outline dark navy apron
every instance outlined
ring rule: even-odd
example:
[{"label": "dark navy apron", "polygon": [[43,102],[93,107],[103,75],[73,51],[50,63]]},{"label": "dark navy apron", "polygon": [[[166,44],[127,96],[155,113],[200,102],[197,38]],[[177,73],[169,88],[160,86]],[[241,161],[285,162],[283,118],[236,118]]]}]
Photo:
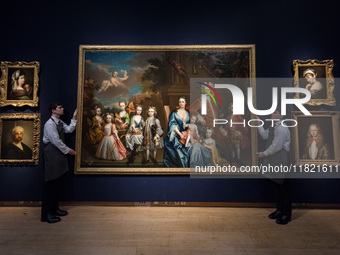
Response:
[{"label": "dark navy apron", "polygon": [[[69,171],[68,161],[66,155],[63,153],[55,146],[51,143],[49,143],[44,146],[43,155],[44,155],[45,175],[45,182],[50,181],[56,179],[60,177],[65,173]],[[54,123],[56,124],[58,133],[60,139],[65,143],[65,141],[63,125],[60,120],[58,125],[52,118],[51,118]]]},{"label": "dark navy apron", "polygon": [[[264,165],[279,166],[281,165],[286,166],[287,164],[287,153],[283,148],[275,153],[264,158],[263,163]],[[283,184],[285,175],[286,174],[281,172],[269,173],[268,172],[264,174],[264,175],[269,178],[275,182],[279,184]],[[275,128],[270,126],[269,130],[267,142],[265,148],[266,151],[269,148],[272,143],[274,139],[274,132]]]}]

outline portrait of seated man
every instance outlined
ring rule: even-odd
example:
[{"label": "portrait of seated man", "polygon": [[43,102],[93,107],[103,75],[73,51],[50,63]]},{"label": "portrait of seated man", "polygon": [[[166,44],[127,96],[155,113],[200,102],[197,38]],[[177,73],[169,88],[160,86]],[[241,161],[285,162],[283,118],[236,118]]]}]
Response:
[{"label": "portrait of seated man", "polygon": [[11,136],[12,142],[8,144],[3,148],[2,153],[2,158],[5,159],[32,159],[32,151],[27,145],[22,142],[24,134],[24,128],[20,126],[16,126],[12,129],[11,133]]}]

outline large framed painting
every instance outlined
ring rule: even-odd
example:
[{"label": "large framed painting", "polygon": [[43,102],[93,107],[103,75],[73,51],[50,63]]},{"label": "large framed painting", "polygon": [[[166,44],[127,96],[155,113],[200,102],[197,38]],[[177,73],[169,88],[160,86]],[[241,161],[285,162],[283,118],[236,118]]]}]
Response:
[{"label": "large framed painting", "polygon": [[292,111],[292,118],[297,121],[298,125],[293,128],[293,136],[294,156],[296,165],[312,164],[317,165],[340,165],[340,132],[339,134],[340,115],[340,111],[315,111],[310,113],[313,115],[305,115],[299,111]]},{"label": "large framed painting", "polygon": [[35,61],[29,63],[20,61],[14,62],[3,61],[1,64],[2,76],[0,81],[1,95],[0,102],[0,106],[4,106],[11,105],[19,107],[26,105],[33,107],[38,106],[38,97],[37,95],[39,87],[39,78],[38,74],[40,70],[40,63]]},{"label": "large framed painting", "polygon": [[[294,76],[294,86],[296,87],[308,89],[311,93],[311,99],[305,104],[314,105],[327,105],[334,106],[336,102],[333,93],[335,84],[334,79],[332,72],[334,65],[333,60],[324,60],[320,61],[315,59],[306,61],[298,60],[293,60]],[[295,98],[299,98],[300,94],[297,94]]]},{"label": "large framed painting", "polygon": [[[192,146],[193,142],[189,142],[189,126],[192,109],[190,97],[190,81],[194,78],[201,78],[207,81],[211,78],[255,78],[255,45],[213,45],[159,46],[95,46],[81,45],[79,49],[78,105],[79,112],[77,125],[75,174],[190,174],[188,151],[193,151]],[[256,145],[250,145],[250,141],[256,139],[256,130],[249,128],[243,135],[243,139],[248,142],[235,160],[235,164],[252,164],[256,158]],[[194,116],[203,126],[204,137],[207,128],[202,116]],[[220,109],[227,116],[230,106]],[[241,90],[246,91],[248,86],[256,87],[250,82]],[[175,120],[171,114],[175,111],[180,118]],[[221,129],[220,136],[223,132],[226,140],[228,131]],[[223,158],[224,148],[219,148]],[[251,119],[249,111],[245,116]],[[231,157],[231,150],[226,158]],[[236,129],[235,134],[241,134]],[[199,140],[200,147],[203,142]],[[172,124],[178,120],[178,124]],[[255,92],[253,97],[255,102]],[[215,140],[219,138],[215,135]]]},{"label": "large framed painting", "polygon": [[3,165],[38,165],[39,159],[40,131],[41,117],[40,113],[1,113],[0,116],[0,164]]}]

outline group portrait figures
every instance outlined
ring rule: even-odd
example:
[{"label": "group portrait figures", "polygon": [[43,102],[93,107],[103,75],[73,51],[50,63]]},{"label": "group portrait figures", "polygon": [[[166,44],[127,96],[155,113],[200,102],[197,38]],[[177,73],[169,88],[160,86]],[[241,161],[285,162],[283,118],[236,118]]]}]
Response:
[{"label": "group portrait figures", "polygon": [[[169,113],[165,121],[158,120],[158,109],[150,103],[146,106],[130,100],[119,100],[114,111],[96,105],[92,111],[93,116],[88,119],[88,135],[89,145],[93,148],[91,157],[93,161],[97,162],[101,160],[120,162],[120,166],[157,167],[186,168],[198,166],[225,165],[233,165],[237,166],[244,165],[241,156],[244,150],[250,147],[250,141],[248,135],[248,128],[241,124],[244,120],[243,116],[233,115],[233,103],[228,104],[227,120],[234,123],[233,127],[228,124],[212,128],[210,117],[200,115],[200,110],[196,101],[193,106],[189,105],[187,96],[178,96],[178,105]],[[214,113],[219,114],[218,110]]]},{"label": "group portrait figures", "polygon": [[[196,95],[196,97],[191,100],[190,108],[196,124],[198,132],[203,139],[209,137],[209,141],[214,140],[214,150],[211,146],[206,144],[207,149],[208,147],[211,153],[213,151],[218,153],[213,153],[215,158],[213,161],[215,165],[219,162],[223,162],[237,167],[248,164],[252,164],[247,156],[251,149],[250,134],[250,130],[246,123],[247,123],[248,115],[237,115],[233,113],[233,102],[231,97],[225,96],[224,98],[223,107],[217,104],[213,101],[212,97],[206,96],[206,114],[202,116],[202,103],[200,95]],[[202,88],[203,86],[205,93],[214,93],[208,88],[212,88],[215,85],[211,82],[200,82]],[[223,120],[224,124],[213,124],[215,119]],[[218,158],[224,159],[219,161]]]},{"label": "group portrait figures", "polygon": [[[89,122],[87,138],[89,142],[89,146],[92,146],[94,155],[89,155],[94,160],[119,161],[129,166],[136,163],[136,158],[139,158],[139,164],[143,166],[157,166],[161,164],[162,160],[157,161],[157,152],[163,149],[164,145],[163,139],[164,127],[161,126],[161,122],[157,117],[157,111],[156,107],[152,106],[145,107],[139,104],[129,103],[128,107],[126,101],[118,101],[119,110],[114,113],[110,112],[103,113],[101,107],[95,106],[94,115]],[[145,119],[142,114],[144,108],[147,108],[146,112],[147,116]],[[161,159],[163,151],[158,156]]]},{"label": "group portrait figures", "polygon": [[[231,95],[224,99],[225,105],[217,105],[212,99],[208,98],[208,111],[207,115],[202,115],[200,97],[196,97],[191,94],[190,79],[194,76],[204,79],[209,86],[214,86],[213,80],[217,77],[250,77],[250,54],[253,49],[207,50],[198,51],[191,49],[187,52],[162,50],[136,50],[116,51],[91,49],[83,51],[82,62],[83,76],[79,84],[83,85],[82,106],[81,141],[76,144],[81,145],[81,155],[77,162],[77,169],[103,167],[107,171],[116,167],[118,172],[125,171],[137,172],[137,168],[174,168],[183,169],[198,165],[230,164],[239,165],[248,163],[246,155],[249,149],[250,132],[246,129],[239,129],[235,131],[226,125],[212,127],[213,120],[221,117],[226,119],[228,115],[228,103],[232,101]],[[235,133],[234,138],[239,138],[239,142],[232,145],[231,135]],[[208,86],[201,85],[209,92]],[[249,113],[244,119],[248,118]]]},{"label": "group portrait figures", "polygon": [[[199,165],[199,166],[222,164],[228,165],[240,163],[240,152],[244,146],[244,139],[247,143],[246,146],[249,146],[249,140],[241,137],[247,135],[247,129],[239,131],[226,126],[213,128],[204,121],[204,117],[195,114],[191,114],[189,110],[188,100],[186,96],[178,96],[178,106],[170,112],[165,125],[158,119],[158,109],[153,105],[145,106],[130,101],[128,110],[126,101],[118,101],[116,113],[108,112],[103,112],[102,107],[96,106],[92,112],[95,115],[89,118],[88,133],[89,146],[93,146],[93,160],[101,160],[121,162],[121,165],[145,167],[162,166],[166,167],[187,168]],[[226,156],[226,151],[222,148],[228,148],[232,155]],[[216,137],[216,129],[219,133],[220,137]],[[201,122],[197,122],[200,118]],[[235,144],[234,140],[238,140]]]}]

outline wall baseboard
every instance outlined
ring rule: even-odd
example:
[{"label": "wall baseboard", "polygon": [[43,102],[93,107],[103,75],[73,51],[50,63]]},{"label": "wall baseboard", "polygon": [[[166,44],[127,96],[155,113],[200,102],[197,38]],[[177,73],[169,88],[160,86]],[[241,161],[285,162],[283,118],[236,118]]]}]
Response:
[{"label": "wall baseboard", "polygon": [[[273,203],[258,203],[236,202],[199,202],[169,201],[137,202],[115,202],[93,201],[66,201],[61,203],[61,205],[68,206],[129,206],[162,207],[226,207],[232,207],[255,208],[264,208],[275,207]],[[340,209],[340,204],[332,204],[310,203],[292,203],[293,208],[304,209]],[[41,201],[0,201],[0,207],[8,207],[12,206],[25,207],[41,207]]]}]

